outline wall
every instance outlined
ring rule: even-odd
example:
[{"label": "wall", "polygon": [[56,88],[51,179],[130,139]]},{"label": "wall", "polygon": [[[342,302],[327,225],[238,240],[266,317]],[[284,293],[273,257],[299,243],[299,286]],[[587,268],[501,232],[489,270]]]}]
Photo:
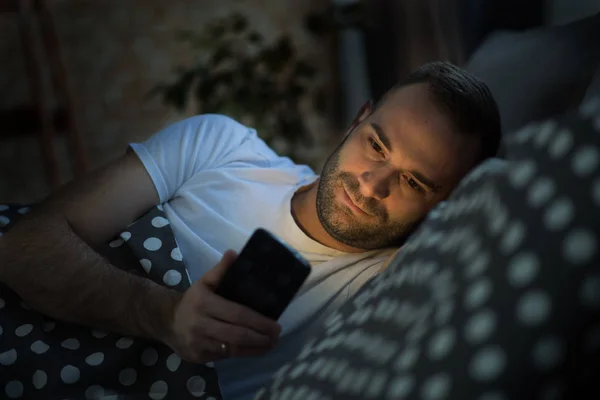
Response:
[{"label": "wall", "polygon": [[[285,32],[291,33],[299,52],[310,57],[322,71],[321,79],[325,82],[333,81],[332,49],[329,43],[318,40],[304,31],[302,17],[314,7],[323,7],[322,2],[302,0],[108,0],[96,1],[54,0],[50,1],[78,109],[78,119],[92,167],[98,167],[122,154],[129,142],[142,140],[167,124],[183,117],[161,104],[158,99],[147,100],[143,98],[151,87],[169,76],[175,65],[191,62],[193,57],[185,46],[173,40],[173,32],[177,29],[200,29],[205,22],[235,10],[243,11],[267,38]],[[0,202],[30,202],[40,199],[47,194],[37,142],[30,137],[0,142]],[[2,62],[0,77],[0,91],[6,95],[0,96],[0,107],[11,107],[26,101],[28,95],[16,19],[12,14],[0,15],[0,58]],[[309,112],[308,117],[314,136],[328,138],[333,136],[330,124],[324,119]],[[68,164],[63,162],[63,174],[65,181],[71,178]],[[326,152],[322,148],[315,152],[316,165]],[[66,150],[59,140],[62,161],[66,160]]]}]

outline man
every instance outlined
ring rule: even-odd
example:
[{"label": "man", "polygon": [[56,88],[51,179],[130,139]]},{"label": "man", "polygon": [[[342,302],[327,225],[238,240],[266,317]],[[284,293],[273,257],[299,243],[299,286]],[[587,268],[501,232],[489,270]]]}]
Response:
[{"label": "man", "polygon": [[[365,106],[347,131],[344,140],[327,161],[320,178],[309,169],[278,156],[257,137],[256,132],[224,116],[207,115],[190,118],[166,128],[142,144],[131,144],[131,151],[103,169],[55,194],[18,224],[0,242],[2,258],[8,260],[0,268],[0,278],[34,308],[57,319],[81,323],[116,332],[155,339],[168,345],[185,359],[197,363],[215,361],[224,398],[248,398],[296,351],[310,330],[374,274],[434,205],[448,196],[460,179],[477,163],[496,154],[500,138],[500,122],[496,105],[486,85],[455,66],[442,62],[425,65],[387,93],[375,107]],[[219,279],[235,257],[233,250],[241,249],[252,232],[261,225],[301,252],[311,263],[314,271],[278,323],[213,294]],[[93,249],[115,236],[118,232],[158,203],[163,205],[194,284],[183,295],[113,267]],[[77,298],[66,298],[61,293],[77,293]]]}]

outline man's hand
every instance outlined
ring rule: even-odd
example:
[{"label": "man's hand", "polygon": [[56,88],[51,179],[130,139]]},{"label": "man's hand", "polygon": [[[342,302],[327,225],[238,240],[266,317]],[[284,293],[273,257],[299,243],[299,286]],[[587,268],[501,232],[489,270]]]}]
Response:
[{"label": "man's hand", "polygon": [[[181,299],[175,310],[170,337],[167,342],[182,358],[188,361],[198,363],[204,363],[230,357],[258,356],[264,354],[274,347],[278,340],[281,330],[280,324],[242,305],[227,300],[215,294],[214,292],[223,275],[235,259],[237,255],[232,251],[227,251],[220,262],[187,290]],[[222,344],[225,344],[226,351],[223,351]]]}]

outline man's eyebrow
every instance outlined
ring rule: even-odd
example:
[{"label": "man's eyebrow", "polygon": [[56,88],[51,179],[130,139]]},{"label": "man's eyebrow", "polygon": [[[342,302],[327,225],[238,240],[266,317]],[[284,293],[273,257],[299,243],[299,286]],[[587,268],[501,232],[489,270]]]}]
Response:
[{"label": "man's eyebrow", "polygon": [[430,179],[424,176],[424,175],[417,171],[410,171],[410,173],[433,192],[435,192],[441,188],[441,186],[437,184]]},{"label": "man's eyebrow", "polygon": [[[414,170],[409,172],[431,191],[435,192],[442,187],[419,172]],[[381,126],[376,123],[371,123],[371,125],[378,137],[382,144],[386,147],[388,151],[392,151],[390,142],[389,138],[385,133],[381,127]]]},{"label": "man's eyebrow", "polygon": [[391,152],[392,151],[391,147],[391,143],[388,137],[380,126],[376,123],[371,123],[371,125],[377,135],[379,139],[382,143],[387,149],[387,150]]}]

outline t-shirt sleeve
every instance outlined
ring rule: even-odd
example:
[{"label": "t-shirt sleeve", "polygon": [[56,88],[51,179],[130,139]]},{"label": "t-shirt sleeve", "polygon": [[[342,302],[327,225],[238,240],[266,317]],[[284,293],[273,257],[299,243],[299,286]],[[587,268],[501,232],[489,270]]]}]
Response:
[{"label": "t-shirt sleeve", "polygon": [[248,151],[244,143],[256,139],[256,132],[228,117],[221,115],[205,114],[182,120],[167,127],[152,136],[142,143],[130,143],[130,147],[138,156],[148,172],[155,186],[160,198],[161,204],[171,199],[182,185],[199,171],[223,166],[235,159],[238,152]]}]

